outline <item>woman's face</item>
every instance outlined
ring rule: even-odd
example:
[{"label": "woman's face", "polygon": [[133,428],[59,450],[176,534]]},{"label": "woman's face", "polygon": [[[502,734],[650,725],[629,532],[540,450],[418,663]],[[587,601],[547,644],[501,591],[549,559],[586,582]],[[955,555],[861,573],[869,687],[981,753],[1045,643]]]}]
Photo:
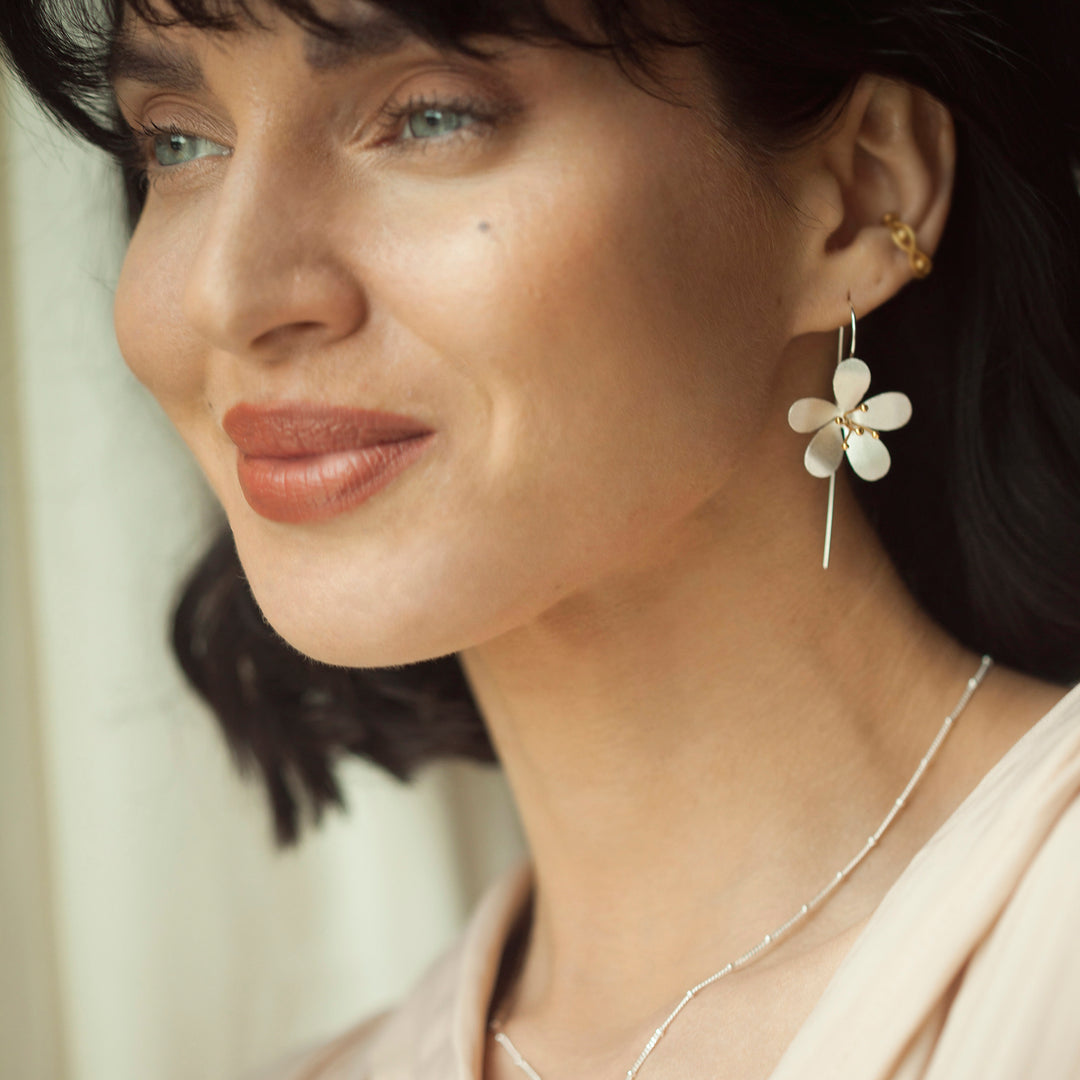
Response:
[{"label": "woman's face", "polygon": [[[151,189],[117,286],[115,322],[121,352],[188,442],[226,511],[253,592],[271,624],[300,651],[332,663],[367,667],[410,662],[468,648],[537,618],[567,599],[672,556],[694,520],[718,504],[767,413],[771,373],[785,342],[782,219],[709,125],[704,68],[688,49],[662,61],[667,84],[698,109],[659,99],[633,83],[609,60],[577,50],[501,42],[503,57],[490,63],[446,53],[370,21],[380,10],[355,2],[356,49],[321,47],[272,8],[258,11],[267,27],[214,36],[183,25],[158,31],[134,22],[115,82],[128,121],[185,132],[148,143]],[[371,428],[357,409],[407,417]]]}]

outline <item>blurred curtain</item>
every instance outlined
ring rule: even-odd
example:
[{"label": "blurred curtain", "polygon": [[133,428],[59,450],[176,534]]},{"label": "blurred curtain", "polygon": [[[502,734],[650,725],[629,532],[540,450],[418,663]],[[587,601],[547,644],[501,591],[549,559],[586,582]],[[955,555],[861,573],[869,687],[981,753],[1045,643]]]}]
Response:
[{"label": "blurred curtain", "polygon": [[185,688],[166,648],[167,621],[177,582],[204,546],[214,519],[211,501],[184,449],[119,357],[112,330],[111,298],[124,246],[118,183],[105,157],[63,138],[7,81],[0,113],[0,657],[0,1077],[11,1080],[231,1080],[301,1044],[329,1035],[398,997],[455,935],[486,882],[521,855],[519,830],[500,776],[479,766],[439,765],[408,788],[357,761],[344,774],[352,813],[334,818],[293,853],[275,852],[261,793],[235,777],[212,719]]}]

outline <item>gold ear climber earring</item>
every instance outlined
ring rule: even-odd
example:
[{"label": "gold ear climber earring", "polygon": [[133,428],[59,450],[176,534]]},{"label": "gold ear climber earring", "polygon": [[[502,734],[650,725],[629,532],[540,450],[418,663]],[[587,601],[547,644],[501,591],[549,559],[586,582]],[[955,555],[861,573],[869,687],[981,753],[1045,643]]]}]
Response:
[{"label": "gold ear climber earring", "polygon": [[908,255],[910,265],[913,275],[917,278],[924,278],[932,271],[932,259],[918,248],[914,231],[910,226],[900,220],[894,212],[888,212],[883,217],[881,222],[890,229],[891,238],[898,248]]},{"label": "gold ear climber earring", "polygon": [[846,456],[854,472],[863,480],[876,481],[886,475],[891,465],[891,457],[878,432],[895,430],[907,424],[912,414],[911,400],[902,392],[886,392],[862,401],[871,381],[869,366],[855,356],[856,326],[855,311],[851,305],[851,338],[848,358],[843,358],[844,326],[839,328],[838,361],[833,378],[834,402],[811,397],[798,400],[789,408],[788,421],[793,430],[801,434],[815,433],[805,451],[804,466],[812,476],[829,479],[829,486],[823,567],[828,569],[831,544],[836,472]]}]

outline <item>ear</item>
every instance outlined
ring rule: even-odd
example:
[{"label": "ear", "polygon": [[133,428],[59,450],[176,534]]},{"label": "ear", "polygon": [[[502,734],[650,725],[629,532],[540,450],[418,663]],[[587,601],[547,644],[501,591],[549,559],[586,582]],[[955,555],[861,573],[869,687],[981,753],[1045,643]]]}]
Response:
[{"label": "ear", "polygon": [[877,75],[863,75],[834,124],[791,162],[786,191],[801,211],[802,255],[796,270],[797,295],[793,315],[792,336],[835,329],[850,318],[849,297],[857,315],[864,315],[895,295],[913,276],[908,256],[896,246],[882,217],[890,211],[913,229],[919,249],[932,256],[940,240],[949,210],[955,169],[955,134],[951,116],[943,105],[921,89]]}]

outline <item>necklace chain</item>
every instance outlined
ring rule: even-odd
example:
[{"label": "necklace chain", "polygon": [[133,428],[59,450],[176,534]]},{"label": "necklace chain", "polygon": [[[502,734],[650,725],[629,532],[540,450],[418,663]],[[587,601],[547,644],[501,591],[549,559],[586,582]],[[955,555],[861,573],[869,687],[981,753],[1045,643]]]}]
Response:
[{"label": "necklace chain", "polygon": [[[872,850],[906,804],[954,723],[971,699],[993,662],[990,656],[984,655],[977,671],[967,682],[964,692],[953,710],[946,718],[909,781],[877,829],[868,838],[858,853],[811,899],[783,924],[766,935],[749,950],[688,990],[665,1020],[653,1033],[632,1066],[627,1071],[625,1080],[633,1080],[640,1068],[676,1018],[698,993],[732,972],[748,965],[790,932],[812,912],[823,904]],[[491,1020],[489,1026],[494,1038],[508,1053],[516,1066],[532,1080],[543,1080],[503,1031],[501,1018]]]}]

